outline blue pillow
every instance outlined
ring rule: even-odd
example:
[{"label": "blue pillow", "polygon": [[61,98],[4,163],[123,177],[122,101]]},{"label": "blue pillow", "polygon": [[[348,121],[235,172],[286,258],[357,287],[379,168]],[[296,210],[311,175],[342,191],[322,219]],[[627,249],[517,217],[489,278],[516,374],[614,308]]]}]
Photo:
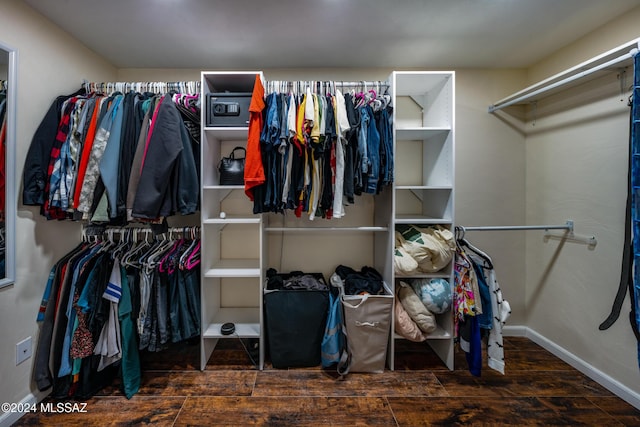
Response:
[{"label": "blue pillow", "polygon": [[435,314],[441,314],[447,312],[452,307],[452,290],[448,281],[441,278],[425,278],[423,279],[416,279],[412,280],[411,285],[415,292],[420,298],[422,302],[428,310]]}]

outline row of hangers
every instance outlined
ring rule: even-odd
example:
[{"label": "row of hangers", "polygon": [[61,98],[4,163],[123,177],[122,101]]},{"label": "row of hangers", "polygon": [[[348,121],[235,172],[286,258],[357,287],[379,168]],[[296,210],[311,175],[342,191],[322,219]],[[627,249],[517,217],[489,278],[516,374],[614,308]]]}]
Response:
[{"label": "row of hangers", "polygon": [[454,235],[456,243],[459,247],[468,249],[482,259],[485,268],[490,269],[494,269],[493,264],[490,256],[481,250],[470,243],[465,237],[465,231],[464,227],[460,226],[456,226]]},{"label": "row of hangers", "polygon": [[102,245],[101,251],[109,251],[113,259],[118,259],[122,265],[139,268],[155,269],[172,274],[176,268],[189,270],[200,263],[200,227],[185,227],[183,228],[170,228],[167,233],[153,235],[152,230],[143,228],[111,228],[100,230],[83,229],[83,241]]},{"label": "row of hangers", "polygon": [[273,92],[282,93],[305,94],[308,88],[312,93],[319,94],[330,94],[335,95],[337,88],[343,92],[351,90],[362,92],[367,92],[371,89],[379,93],[388,91],[389,83],[385,81],[356,81],[352,82],[340,81],[293,81],[269,80],[265,82],[265,92],[269,93]]},{"label": "row of hangers", "polygon": [[82,84],[86,91],[92,93],[98,93],[110,95],[116,92],[127,93],[125,92],[133,91],[141,93],[148,92],[159,94],[166,94],[172,92],[194,95],[201,93],[201,85],[200,81],[187,81],[165,82],[90,82],[85,80]]},{"label": "row of hangers", "polygon": [[182,107],[191,113],[198,116],[192,117],[195,119],[199,118],[200,108],[200,94],[190,94],[181,92],[179,93],[175,93],[172,97],[173,102]]},{"label": "row of hangers", "polygon": [[265,83],[265,93],[282,93],[298,95],[307,93],[318,94],[326,94],[335,95],[338,88],[342,93],[346,93],[345,90],[351,93],[355,100],[355,107],[359,108],[368,104],[376,111],[386,108],[391,102],[391,97],[388,92],[389,83],[385,81],[361,81],[355,82],[333,81],[290,81],[270,80]]}]

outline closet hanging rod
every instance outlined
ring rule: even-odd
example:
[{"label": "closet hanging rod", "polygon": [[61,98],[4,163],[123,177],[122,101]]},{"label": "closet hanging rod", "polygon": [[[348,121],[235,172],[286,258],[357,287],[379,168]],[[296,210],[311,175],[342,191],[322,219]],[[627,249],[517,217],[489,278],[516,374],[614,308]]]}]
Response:
[{"label": "closet hanging rod", "polygon": [[89,225],[84,227],[82,231],[83,237],[94,236],[111,236],[112,238],[116,236],[123,236],[128,233],[136,236],[143,235],[149,237],[155,237],[162,236],[167,237],[174,234],[184,236],[188,234],[191,236],[199,236],[201,226],[169,227],[165,232],[156,232],[152,229],[147,227],[140,227],[136,226],[132,227],[116,227],[97,225]]},{"label": "closet hanging rod", "polygon": [[470,231],[500,231],[523,230],[543,230],[562,229],[567,230],[572,233],[574,226],[572,220],[567,220],[565,224],[561,225],[533,225],[529,226],[525,225],[517,226],[458,226],[463,232]]},{"label": "closet hanging rod", "polygon": [[389,85],[389,81],[333,81],[337,84],[340,84],[344,86],[360,86],[367,85],[365,86],[385,85]]},{"label": "closet hanging rod", "polygon": [[[488,112],[491,113],[515,104],[522,103],[537,96],[570,83],[599,71],[629,60],[637,53],[640,45],[640,39],[636,39],[631,41],[557,74],[550,77],[509,96],[493,104],[488,107]],[[615,54],[620,55],[603,62],[599,62]]]},{"label": "closet hanging rod", "polygon": [[271,80],[267,81],[267,84],[272,83],[278,84],[283,83],[295,85],[298,84],[307,84],[312,86],[318,83],[329,83],[337,87],[358,87],[375,88],[381,86],[386,87],[390,87],[390,83],[386,80],[372,81],[367,81],[363,80],[359,81],[348,81],[334,80],[329,79],[325,80],[301,80],[297,81],[281,80]]},{"label": "closet hanging rod", "polygon": [[201,81],[137,81],[101,82],[93,82],[83,79],[82,86],[90,91],[110,92],[119,91],[123,92],[131,90],[135,90],[139,92],[144,92],[165,93],[171,90],[175,90],[186,93],[200,93]]}]

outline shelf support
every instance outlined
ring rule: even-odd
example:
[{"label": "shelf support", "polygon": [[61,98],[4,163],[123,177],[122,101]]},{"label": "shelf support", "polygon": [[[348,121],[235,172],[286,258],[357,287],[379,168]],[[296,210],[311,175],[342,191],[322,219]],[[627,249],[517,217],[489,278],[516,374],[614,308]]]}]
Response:
[{"label": "shelf support", "polygon": [[421,191],[417,191],[414,189],[412,189],[410,190],[413,195],[422,202],[423,202],[423,192]]}]

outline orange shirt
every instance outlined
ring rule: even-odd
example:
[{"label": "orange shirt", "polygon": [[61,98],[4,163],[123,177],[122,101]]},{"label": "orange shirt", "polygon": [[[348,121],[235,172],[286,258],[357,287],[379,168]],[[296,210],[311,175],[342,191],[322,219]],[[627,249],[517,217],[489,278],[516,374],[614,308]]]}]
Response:
[{"label": "orange shirt", "polygon": [[83,182],[91,152],[97,126],[97,120],[98,120],[102,97],[100,96],[96,98],[96,102],[87,132],[78,166],[73,201],[73,207],[74,209],[78,207]]},{"label": "orange shirt", "polygon": [[250,115],[247,144],[246,149],[245,170],[244,168],[245,193],[252,202],[254,199],[253,188],[262,184],[266,181],[262,161],[260,142],[260,136],[263,125],[263,121],[262,112],[265,107],[264,94],[264,88],[261,80],[260,75],[256,75],[249,111]]}]

